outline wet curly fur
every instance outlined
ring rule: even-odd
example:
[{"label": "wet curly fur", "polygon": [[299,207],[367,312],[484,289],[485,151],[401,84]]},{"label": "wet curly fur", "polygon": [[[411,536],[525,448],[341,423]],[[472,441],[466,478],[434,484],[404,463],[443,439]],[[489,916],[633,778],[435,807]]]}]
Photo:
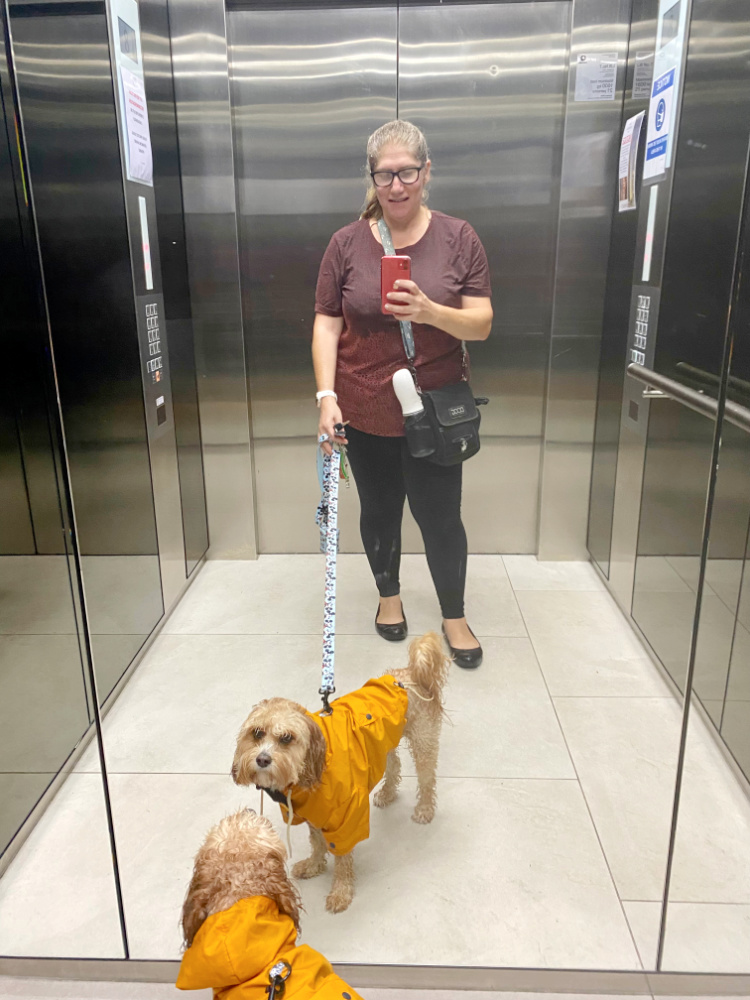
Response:
[{"label": "wet curly fur", "polygon": [[212,914],[226,910],[243,899],[255,896],[266,896],[276,903],[280,913],[290,916],[299,932],[300,897],[286,870],[286,850],[269,820],[247,809],[226,817],[210,830],[195,859],[193,873],[182,910],[182,927],[184,946],[189,948],[203,923]]},{"label": "wet curly fur", "polygon": [[[320,782],[325,764],[326,744],[321,730],[300,705],[287,699],[273,698],[255,706],[243,724],[238,737],[231,773],[235,783],[280,791],[290,787],[311,788]],[[408,667],[388,672],[408,688],[408,719],[403,734],[414,760],[418,784],[417,802],[411,818],[418,823],[429,823],[433,818],[436,806],[436,775],[441,725],[444,714],[443,690],[447,675],[448,663],[440,637],[431,631],[410,644]],[[350,905],[354,892],[354,870],[350,854],[336,857],[333,884],[325,906],[332,912],[341,912]],[[293,873],[296,878],[311,878],[323,872],[327,864],[327,847],[321,831],[310,827],[311,856],[294,866]],[[384,780],[374,797],[374,804],[383,809],[395,800],[401,777],[401,767],[398,750],[388,753]]]}]

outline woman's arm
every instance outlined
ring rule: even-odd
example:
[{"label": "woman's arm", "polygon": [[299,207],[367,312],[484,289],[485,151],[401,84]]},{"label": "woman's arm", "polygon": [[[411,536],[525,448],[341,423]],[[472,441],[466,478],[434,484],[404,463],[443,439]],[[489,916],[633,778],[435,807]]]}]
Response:
[{"label": "woman's arm", "polygon": [[[337,359],[338,345],[343,328],[343,317],[332,317],[317,313],[314,321],[312,345],[312,355],[317,391],[334,390]],[[334,426],[338,423],[343,423],[343,416],[336,400],[332,397],[323,397],[320,406],[319,434],[327,434],[332,441],[335,435]],[[330,444],[324,444],[324,450],[329,454],[331,450]],[[346,438],[338,438],[342,443],[346,443]]]},{"label": "woman's arm", "polygon": [[460,340],[471,341],[485,340],[490,334],[493,316],[491,299],[486,297],[462,296],[460,309],[441,305],[431,301],[412,280],[400,279],[394,283],[398,291],[389,292],[387,296],[389,303],[386,307],[397,319],[431,325]]}]

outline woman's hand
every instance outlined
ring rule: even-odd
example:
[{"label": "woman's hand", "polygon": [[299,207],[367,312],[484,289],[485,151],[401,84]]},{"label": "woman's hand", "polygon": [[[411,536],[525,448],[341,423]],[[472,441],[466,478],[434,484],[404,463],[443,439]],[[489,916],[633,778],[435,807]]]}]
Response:
[{"label": "woman's hand", "polygon": [[344,423],[342,413],[335,399],[331,396],[326,396],[321,400],[318,432],[320,436],[324,434],[330,439],[320,445],[326,454],[330,455],[332,451],[331,442],[335,438],[337,442],[344,445],[348,443],[346,438],[341,434],[336,435],[335,425]]},{"label": "woman's hand", "polygon": [[429,299],[412,280],[400,279],[393,283],[398,290],[387,293],[388,302],[386,308],[396,319],[430,325],[462,341],[479,341],[487,339],[491,331],[493,315],[490,297],[461,296],[461,308],[450,307],[438,304]]},{"label": "woman's hand", "polygon": [[398,320],[424,324],[434,324],[434,304],[421,290],[414,281],[406,279],[400,279],[394,282],[395,291],[387,293],[388,302],[385,308]]}]

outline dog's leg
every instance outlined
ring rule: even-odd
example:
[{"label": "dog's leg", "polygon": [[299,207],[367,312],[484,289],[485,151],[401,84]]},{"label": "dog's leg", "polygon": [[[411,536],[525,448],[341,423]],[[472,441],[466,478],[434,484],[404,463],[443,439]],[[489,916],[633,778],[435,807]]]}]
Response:
[{"label": "dog's leg", "polygon": [[410,744],[416,770],[418,786],[417,804],[412,815],[412,820],[417,823],[424,824],[431,822],[434,816],[437,802],[436,787],[436,778],[441,721],[439,717],[430,719],[421,718],[419,723],[409,735]]},{"label": "dog's leg", "polygon": [[355,880],[353,864],[353,854],[349,854],[335,857],[335,863],[332,889],[326,900],[326,908],[329,912],[338,913],[345,911],[351,903],[354,895],[354,886]]},{"label": "dog's leg", "polygon": [[386,767],[384,779],[383,783],[374,796],[374,803],[376,807],[383,808],[389,805],[396,799],[398,789],[401,779],[401,763],[397,748],[387,753]]},{"label": "dog's leg", "polygon": [[327,850],[326,843],[321,831],[308,824],[312,853],[308,859],[298,862],[293,866],[292,875],[298,879],[310,879],[324,872],[327,866]]}]

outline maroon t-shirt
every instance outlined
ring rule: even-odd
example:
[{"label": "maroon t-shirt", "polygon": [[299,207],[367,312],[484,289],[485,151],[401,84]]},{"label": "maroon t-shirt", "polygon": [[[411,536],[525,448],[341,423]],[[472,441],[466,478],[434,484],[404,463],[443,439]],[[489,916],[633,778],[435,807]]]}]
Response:
[{"label": "maroon t-shirt", "polygon": [[[315,313],[345,319],[338,349],[335,389],[344,420],[362,432],[392,437],[404,435],[403,415],[391,383],[394,372],[407,365],[398,320],[381,312],[380,263],[384,250],[373,234],[368,220],[359,220],[334,233],[322,260],[317,283]],[[427,231],[416,244],[395,250],[411,257],[411,277],[428,298],[439,304],[460,309],[462,296],[491,297],[488,265],[484,248],[470,224],[434,210]],[[462,373],[461,341],[428,324],[412,324],[416,350],[415,364],[422,389],[429,390],[459,381]]]}]

